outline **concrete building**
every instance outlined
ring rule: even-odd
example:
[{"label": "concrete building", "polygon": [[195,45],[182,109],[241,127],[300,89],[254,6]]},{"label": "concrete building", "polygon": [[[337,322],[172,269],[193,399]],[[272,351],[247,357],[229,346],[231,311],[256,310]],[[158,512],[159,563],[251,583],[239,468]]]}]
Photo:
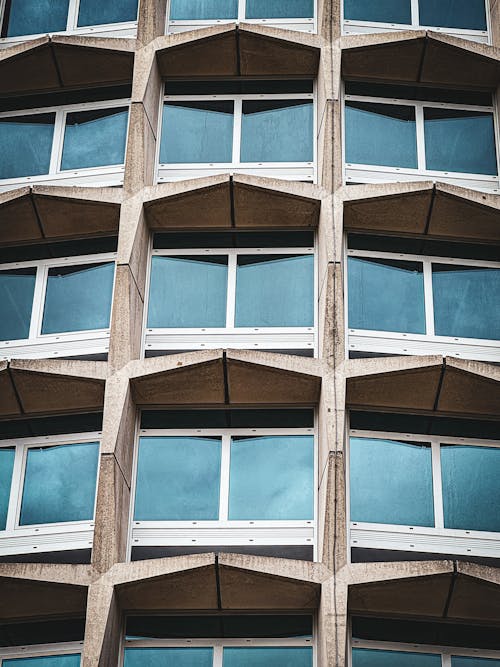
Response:
[{"label": "concrete building", "polygon": [[500,663],[500,176],[499,165],[500,1],[260,0],[186,2],[182,0],[71,0],[49,3],[0,0],[0,667],[216,666],[341,667],[498,667]]}]

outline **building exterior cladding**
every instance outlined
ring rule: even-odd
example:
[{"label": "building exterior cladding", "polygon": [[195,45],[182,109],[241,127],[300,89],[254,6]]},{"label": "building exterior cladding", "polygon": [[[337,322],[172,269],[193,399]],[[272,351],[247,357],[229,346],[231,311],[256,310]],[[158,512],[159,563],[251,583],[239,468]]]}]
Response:
[{"label": "building exterior cladding", "polygon": [[[500,4],[413,1],[406,3],[318,0],[308,14],[308,2],[185,3],[175,0],[139,0],[135,21],[135,3],[69,1],[57,24],[20,1],[0,2],[0,142],[0,652],[0,667],[60,667],[210,665],[373,667],[403,663],[403,667],[498,667],[500,663],[500,426],[500,213],[498,99],[500,80]],[[436,17],[445,5],[455,18]]]}]

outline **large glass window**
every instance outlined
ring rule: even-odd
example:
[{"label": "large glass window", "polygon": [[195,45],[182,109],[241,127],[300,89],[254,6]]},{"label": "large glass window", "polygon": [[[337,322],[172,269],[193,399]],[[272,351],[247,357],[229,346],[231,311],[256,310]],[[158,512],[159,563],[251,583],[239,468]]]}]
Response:
[{"label": "large glass window", "polygon": [[478,649],[450,648],[439,648],[435,646],[400,644],[399,646],[392,643],[387,645],[385,642],[353,639],[352,662],[352,667],[445,667],[449,665],[453,667],[500,667],[500,654],[496,651],[485,651],[485,655],[481,655],[482,651]]},{"label": "large glass window", "polygon": [[81,661],[81,656],[78,652],[73,654],[53,655],[43,655],[45,656],[36,655],[23,657],[5,658],[1,659],[2,667],[80,667]]},{"label": "large glass window", "polygon": [[0,160],[0,178],[2,179],[41,175],[49,172],[54,133],[55,113],[25,115],[23,116],[12,115],[6,116],[0,115],[0,142],[2,149]]}]

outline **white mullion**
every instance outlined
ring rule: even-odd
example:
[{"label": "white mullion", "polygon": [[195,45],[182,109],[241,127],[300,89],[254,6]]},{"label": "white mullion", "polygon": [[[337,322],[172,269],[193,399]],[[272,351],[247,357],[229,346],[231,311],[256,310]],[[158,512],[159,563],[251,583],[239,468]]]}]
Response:
[{"label": "white mullion", "polygon": [[440,452],[440,443],[437,441],[433,441],[431,445],[432,455],[433,492],[434,502],[434,522],[435,528],[440,529],[444,528],[443,498],[442,489],[441,463]]},{"label": "white mullion", "polygon": [[221,463],[220,486],[219,517],[219,521],[228,521],[229,505],[229,495],[230,473],[230,458],[231,436],[226,434],[222,436]]},{"label": "white mullion", "polygon": [[238,22],[245,21],[246,19],[246,0],[239,0],[238,5]]},{"label": "white mullion", "polygon": [[417,103],[415,106],[417,150],[418,170],[421,171],[426,171],[425,143],[424,122],[423,104]]},{"label": "white mullion", "polygon": [[29,339],[32,340],[36,339],[40,335],[41,327],[42,317],[48,272],[48,266],[40,261],[37,266],[35,285],[29,333]]},{"label": "white mullion", "polygon": [[49,172],[51,174],[55,174],[59,172],[61,156],[62,154],[62,146],[64,139],[64,130],[66,114],[66,110],[56,110],[56,118],[54,128],[54,133],[52,149]]},{"label": "white mullion", "polygon": [[222,644],[218,644],[220,645],[214,645],[213,648],[213,667],[223,667],[223,652],[224,648]]},{"label": "white mullion", "polygon": [[412,26],[417,27],[420,25],[419,8],[419,0],[411,0],[411,22]]},{"label": "white mullion", "polygon": [[431,336],[435,336],[434,315],[432,279],[432,264],[430,259],[426,259],[423,263],[424,296],[426,328],[426,335]]},{"label": "white mullion", "polygon": [[235,325],[236,291],[237,254],[235,250],[228,250],[228,271],[226,315],[226,329],[234,329]]},{"label": "white mullion", "polygon": [[77,21],[79,12],[79,8],[80,0],[69,0],[67,22],[67,31],[71,31],[77,29]]},{"label": "white mullion", "polygon": [[23,464],[23,446],[17,445],[15,448],[15,453],[14,464],[12,472],[11,486],[6,521],[6,530],[11,531],[15,529],[17,516],[17,508],[20,501],[20,497],[22,486]]},{"label": "white mullion", "polygon": [[243,102],[241,96],[234,98],[234,111],[233,134],[233,143],[232,162],[233,166],[240,166],[241,137],[242,119],[242,104]]},{"label": "white mullion", "polygon": [[20,447],[20,456],[18,477],[17,492],[13,509],[14,515],[15,527],[19,526],[24,488],[28,451],[29,447],[26,445]]}]

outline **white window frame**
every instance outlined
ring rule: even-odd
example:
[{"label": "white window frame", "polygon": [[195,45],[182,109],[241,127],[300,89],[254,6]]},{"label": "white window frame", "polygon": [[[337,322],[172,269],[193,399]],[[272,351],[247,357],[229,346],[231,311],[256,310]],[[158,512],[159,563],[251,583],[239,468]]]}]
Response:
[{"label": "white window frame", "polygon": [[[344,94],[343,134],[344,176],[345,184],[360,183],[375,183],[416,181],[429,180],[442,182],[492,193],[500,193],[500,137],[498,115],[495,95],[492,95],[492,106],[407,100],[399,98],[381,97]],[[497,175],[469,174],[459,172],[430,170],[426,168],[424,118],[424,109],[436,109],[453,110],[490,113],[493,118],[496,156],[497,162]],[[416,125],[417,168],[397,167],[349,163],[345,160],[347,154],[345,124],[345,111],[347,102],[359,102],[367,104],[373,104],[396,105],[414,108]]]},{"label": "white window frame", "polygon": [[26,468],[28,449],[35,448],[98,442],[100,451],[100,442],[103,432],[83,433],[55,435],[5,440],[0,441],[0,448],[15,448],[15,455],[5,531],[0,531],[0,556],[8,556],[22,554],[31,554],[92,548],[94,527],[95,507],[97,498],[99,467],[97,473],[93,515],[91,520],[40,524],[25,526],[19,524]]},{"label": "white window frame", "polygon": [[[41,334],[49,269],[56,267],[66,268],[89,264],[99,264],[109,262],[116,262],[117,253],[106,253],[104,254],[82,255],[48,259],[0,264],[0,273],[4,270],[11,270],[27,268],[36,268],[36,273],[29,333],[28,339],[19,339],[4,341],[0,341],[0,361],[12,358],[28,358],[32,359],[58,357],[85,356],[107,354],[109,348],[110,328],[71,332],[62,332],[54,334]],[[116,263],[115,265],[110,316],[110,322],[112,312],[114,296],[114,286],[116,278]]]},{"label": "white window frame", "polygon": [[[130,521],[128,556],[130,561],[132,547],[149,547],[186,546],[197,547],[218,545],[223,546],[312,546],[314,562],[318,559],[317,519],[318,514],[318,433],[315,417],[315,426],[300,428],[180,429],[139,429],[135,442],[133,472],[131,490]],[[314,516],[311,520],[264,520],[228,520],[230,472],[230,450],[232,437],[293,436],[298,435],[313,436],[314,458],[313,466]],[[219,520],[211,521],[138,521],[134,519],[140,437],[207,437],[221,438],[222,443],[220,471]]]},{"label": "white window frame", "polygon": [[347,477],[349,481],[347,499],[349,522],[349,544],[351,549],[355,548],[378,549],[424,553],[451,554],[472,557],[481,557],[498,558],[500,554],[500,533],[475,530],[449,529],[444,527],[444,513],[440,450],[441,444],[496,448],[500,448],[500,441],[482,439],[445,436],[431,436],[424,434],[414,434],[380,431],[350,429],[349,437],[393,440],[401,442],[413,442],[429,444],[431,449],[434,514],[434,527],[411,526],[351,521],[350,516],[350,445],[348,440],[349,453],[347,467]]},{"label": "white window frame", "polygon": [[[162,350],[171,351],[226,348],[276,350],[302,350],[311,352],[316,357],[318,353],[318,287],[316,241],[315,245],[310,247],[284,248],[273,247],[257,248],[200,248],[178,249],[152,249],[148,269],[144,315],[144,332],[143,351],[148,352]],[[236,287],[237,259],[238,255],[312,255],[314,259],[314,292],[313,296],[314,324],[310,327],[235,327]],[[227,327],[215,328],[149,328],[147,324],[151,278],[152,256],[174,257],[187,255],[199,256],[216,255],[228,256],[228,272],[226,314]]]},{"label": "white window frame", "polygon": [[114,100],[37,108],[31,109],[0,112],[0,118],[15,117],[55,113],[55,120],[49,170],[47,174],[20,177],[5,179],[0,179],[0,192],[22,186],[34,184],[75,185],[83,185],[94,187],[116,186],[123,184],[125,164],[96,167],[91,167],[68,170],[62,170],[61,166],[66,122],[66,117],[69,113],[98,110],[126,108],[128,114],[126,142],[124,153],[124,160],[126,156],[130,121],[130,99],[125,99]]},{"label": "white window frame", "polygon": [[[135,20],[130,22],[121,22],[77,27],[79,10],[81,0],[69,0],[67,22],[65,31],[56,31],[48,34],[64,34],[85,35],[128,38],[126,37],[135,38],[137,31],[137,14]],[[5,37],[0,39],[0,49],[8,47],[18,43],[43,36],[45,33],[37,33],[17,36],[13,37]],[[3,27],[4,15],[8,0],[0,0],[0,26]]]},{"label": "white window frame", "polygon": [[[156,160],[158,167],[157,181],[160,183],[227,173],[234,174],[249,174],[281,179],[316,182],[317,174],[317,124],[316,83],[313,83],[313,93],[296,93],[270,94],[266,93],[252,94],[178,95],[164,95],[161,100],[158,124],[158,136]],[[276,101],[291,100],[298,100],[311,101],[313,105],[313,162],[241,162],[240,157],[242,117],[242,110],[243,102],[254,100]],[[182,101],[200,102],[207,101],[229,101],[234,103],[233,120],[232,161],[225,163],[160,163],[160,157],[164,103]]]},{"label": "white window frame", "polygon": [[314,0],[314,16],[309,18],[272,18],[252,19],[246,18],[246,0],[238,0],[238,16],[233,19],[170,20],[171,0],[167,0],[166,29],[166,34],[172,34],[215,25],[225,25],[233,23],[248,23],[260,25],[265,25],[288,30],[295,30],[312,33],[317,33],[317,0]]},{"label": "white window frame", "polygon": [[402,333],[350,328],[348,317],[348,262],[345,274],[345,320],[347,329],[346,346],[346,356],[354,352],[370,352],[378,354],[427,355],[441,355],[496,363],[500,362],[500,340],[495,340],[442,336],[435,335],[434,310],[432,282],[432,264],[444,264],[450,266],[471,266],[469,267],[500,269],[500,263],[489,261],[383,252],[358,250],[347,250],[347,257],[417,262],[423,266],[424,295],[426,334]]},{"label": "white window frame", "polygon": [[489,4],[488,0],[483,0],[485,4],[486,16],[487,30],[464,29],[447,27],[429,26],[420,23],[419,14],[419,0],[411,0],[411,23],[407,24],[391,23],[375,21],[349,20],[344,18],[344,0],[341,0],[342,29],[343,35],[356,34],[362,34],[414,30],[431,30],[443,34],[447,34],[477,42],[491,44],[491,20]]}]

